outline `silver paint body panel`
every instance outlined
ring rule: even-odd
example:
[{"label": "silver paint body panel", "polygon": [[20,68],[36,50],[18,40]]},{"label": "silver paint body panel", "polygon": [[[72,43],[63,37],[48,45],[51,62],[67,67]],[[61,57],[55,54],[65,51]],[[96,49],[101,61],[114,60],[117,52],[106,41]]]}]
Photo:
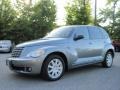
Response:
[{"label": "silver paint body panel", "polygon": [[[62,53],[66,56],[68,64],[68,69],[75,68],[81,66],[90,64],[95,63],[102,62],[104,59],[106,52],[110,49],[114,51],[114,48],[109,37],[108,38],[96,39],[90,39],[89,32],[90,31],[86,31],[89,33],[85,37],[84,39],[78,40],[77,41],[73,40],[74,36],[74,35],[77,31],[76,32],[75,28],[86,28],[86,30],[88,30],[87,27],[92,27],[94,28],[96,26],[90,26],[86,25],[80,26],[82,25],[75,25],[71,26],[65,26],[67,27],[71,27],[73,29],[73,33],[72,33],[71,37],[67,38],[45,38],[32,41],[23,43],[16,46],[17,47],[24,47],[23,51],[22,52],[20,57],[18,58],[13,58],[11,57],[7,59],[7,62],[12,61],[13,61],[15,65],[22,66],[27,66],[32,67],[32,71],[30,72],[19,71],[13,70],[13,71],[21,73],[37,74],[40,73],[41,69],[41,68],[46,57],[50,54],[54,52],[58,52]],[[45,50],[45,54],[37,58],[27,58],[25,57],[28,53],[32,51],[33,50],[38,49],[40,48]]]}]

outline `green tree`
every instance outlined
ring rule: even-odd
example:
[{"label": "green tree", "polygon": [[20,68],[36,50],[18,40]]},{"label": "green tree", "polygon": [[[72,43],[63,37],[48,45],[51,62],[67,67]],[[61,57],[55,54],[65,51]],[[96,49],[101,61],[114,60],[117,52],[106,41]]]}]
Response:
[{"label": "green tree", "polygon": [[16,18],[15,14],[16,14],[11,4],[10,0],[0,0],[0,39],[8,39],[8,33],[12,27],[12,25],[14,24],[15,16]]},{"label": "green tree", "polygon": [[17,0],[17,3],[15,7],[16,7],[15,10],[16,8],[17,17],[12,27],[11,32],[9,32],[9,36],[13,36],[10,38],[15,41],[17,43],[24,42],[22,41],[27,41],[33,39],[41,38],[42,37],[49,31],[54,27],[54,24],[56,16],[55,13],[56,15],[56,8],[53,0],[47,1],[49,0],[40,0],[34,5],[28,4],[28,5],[23,2],[25,1]]},{"label": "green tree", "polygon": [[68,4],[65,8],[66,10],[66,15],[67,13],[66,18],[66,23],[69,25],[78,24],[85,25],[83,24],[88,24],[92,23],[91,15],[91,11],[90,2],[89,0],[73,0],[73,2],[69,3]]},{"label": "green tree", "polygon": [[18,43],[29,40],[34,39],[33,30],[31,27],[32,21],[30,20],[32,15],[33,10],[32,12],[32,6],[26,4],[22,1],[21,0],[17,0],[16,5],[15,3],[15,7],[17,15],[16,19],[12,27],[11,32],[9,32],[9,36],[13,36],[10,38],[15,41],[17,43]]},{"label": "green tree", "polygon": [[[108,0],[108,1],[105,8],[101,9],[101,10],[99,14],[99,24],[100,22],[102,26],[103,24],[105,29],[106,28],[109,33],[110,34],[112,38],[120,38],[119,32],[120,33],[119,27],[120,23],[120,12],[119,8],[120,8],[118,5],[117,7],[117,3],[119,3],[120,1],[118,0]],[[105,24],[107,25],[104,25]]]},{"label": "green tree", "polygon": [[48,0],[50,1],[46,0],[39,0],[37,4],[33,7],[33,14],[31,19],[32,23],[32,25],[31,25],[34,30],[34,34],[35,38],[42,37],[48,32],[53,29],[53,28],[55,25],[56,12],[56,8],[55,4],[53,0]]}]

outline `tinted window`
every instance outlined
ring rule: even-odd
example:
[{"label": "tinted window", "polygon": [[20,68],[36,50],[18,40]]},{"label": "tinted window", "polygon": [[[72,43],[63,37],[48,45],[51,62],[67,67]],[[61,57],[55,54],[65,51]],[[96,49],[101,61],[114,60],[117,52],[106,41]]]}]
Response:
[{"label": "tinted window", "polygon": [[105,29],[99,28],[103,36],[103,38],[109,38],[109,37],[108,33],[104,30]]},{"label": "tinted window", "polygon": [[102,33],[99,28],[95,27],[88,27],[90,36],[90,39],[102,39],[103,37]]},{"label": "tinted window", "polygon": [[84,37],[84,39],[88,39],[89,37],[88,31],[87,27],[77,27],[73,29],[77,30],[75,32],[75,36],[79,35],[83,35]]}]

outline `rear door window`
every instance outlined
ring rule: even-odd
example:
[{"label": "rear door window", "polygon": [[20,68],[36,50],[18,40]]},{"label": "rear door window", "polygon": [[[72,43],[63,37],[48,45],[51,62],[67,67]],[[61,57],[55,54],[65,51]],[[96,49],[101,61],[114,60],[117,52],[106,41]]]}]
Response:
[{"label": "rear door window", "polygon": [[95,27],[88,27],[90,38],[91,39],[102,39],[103,37],[102,33],[99,28]]}]

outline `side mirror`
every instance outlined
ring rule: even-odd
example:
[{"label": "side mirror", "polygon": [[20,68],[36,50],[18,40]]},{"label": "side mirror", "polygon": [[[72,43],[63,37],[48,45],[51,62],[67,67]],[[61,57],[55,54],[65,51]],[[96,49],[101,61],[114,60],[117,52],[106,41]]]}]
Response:
[{"label": "side mirror", "polygon": [[84,36],[82,35],[78,35],[74,37],[75,42],[76,41],[84,38]]}]

